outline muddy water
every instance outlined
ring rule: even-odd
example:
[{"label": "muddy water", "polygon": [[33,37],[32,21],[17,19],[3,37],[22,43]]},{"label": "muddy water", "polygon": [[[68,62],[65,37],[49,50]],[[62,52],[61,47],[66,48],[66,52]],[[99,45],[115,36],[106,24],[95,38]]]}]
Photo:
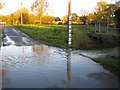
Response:
[{"label": "muddy water", "polygon": [[3,73],[3,78],[2,82],[3,88],[111,88],[118,87],[118,80],[116,76],[112,74],[97,63],[88,58],[84,57],[80,55],[81,53],[92,57],[98,57],[103,56],[106,54],[100,51],[94,51],[74,50],[69,50],[52,47],[44,46],[46,45],[42,45],[40,46],[20,46],[22,47],[12,46],[2,47],[2,63],[3,69],[2,67]]}]

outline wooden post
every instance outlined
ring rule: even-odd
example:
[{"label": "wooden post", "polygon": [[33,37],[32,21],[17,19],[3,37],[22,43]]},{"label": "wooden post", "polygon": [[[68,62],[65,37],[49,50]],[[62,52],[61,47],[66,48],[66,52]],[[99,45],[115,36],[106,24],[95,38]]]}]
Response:
[{"label": "wooden post", "polygon": [[72,43],[72,23],[71,10],[71,0],[69,0],[68,5],[68,45],[71,45]]},{"label": "wooden post", "polygon": [[101,27],[101,23],[99,21],[99,34],[101,30],[100,31]]},{"label": "wooden post", "polygon": [[109,27],[108,22],[107,23],[107,35],[108,33],[109,28],[108,30]]},{"label": "wooden post", "polygon": [[96,26],[97,23],[95,21],[95,28],[94,33],[96,33],[97,25]]}]

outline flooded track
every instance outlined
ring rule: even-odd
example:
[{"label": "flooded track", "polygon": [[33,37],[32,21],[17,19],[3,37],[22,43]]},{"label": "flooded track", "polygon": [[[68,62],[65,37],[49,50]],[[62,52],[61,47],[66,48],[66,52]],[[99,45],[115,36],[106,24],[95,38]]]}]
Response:
[{"label": "flooded track", "polygon": [[[79,55],[82,54],[93,57],[98,57],[106,55],[107,54],[101,51],[97,51],[73,50],[63,49],[54,47],[50,47],[42,44],[31,45],[30,43],[28,46],[19,45],[17,46],[18,43],[11,39],[14,43],[10,44],[5,44],[5,46],[2,46],[1,49],[0,53],[2,53],[2,58],[0,62],[2,63],[2,87],[5,88],[118,88],[118,77],[114,75],[110,72],[106,70],[99,64],[93,61],[89,58]],[[6,38],[6,43],[9,39],[11,38],[7,39]],[[5,35],[8,36],[8,34]]]},{"label": "flooded track", "polygon": [[[101,66],[88,58],[81,56],[78,54],[82,52],[80,51],[69,51],[65,49],[63,49],[41,45],[42,46],[24,46],[18,47],[14,46],[2,47],[3,71],[4,69],[3,78],[3,88],[109,88],[118,87],[118,81],[117,77],[112,74]],[[98,55],[100,54],[99,52]]]}]

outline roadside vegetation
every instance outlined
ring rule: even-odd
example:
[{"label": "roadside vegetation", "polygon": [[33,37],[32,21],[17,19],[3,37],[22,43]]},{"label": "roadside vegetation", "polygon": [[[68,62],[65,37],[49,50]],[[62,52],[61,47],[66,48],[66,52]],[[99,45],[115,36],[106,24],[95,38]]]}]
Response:
[{"label": "roadside vegetation", "polygon": [[120,58],[108,57],[101,57],[103,58],[99,58],[93,59],[94,61],[99,63],[106,69],[107,69],[113,73],[118,76],[120,76]]},{"label": "roadside vegetation", "polygon": [[72,25],[72,45],[68,46],[67,41],[67,25],[16,25],[15,27],[19,29],[30,36],[32,38],[40,42],[50,46],[54,46],[63,48],[67,48],[82,49],[95,49],[111,47],[114,45],[114,46],[117,45],[116,40],[115,42],[110,40],[100,41],[102,40],[93,40],[93,39],[88,37],[87,33],[90,31],[92,32],[94,29],[94,25]]},{"label": "roadside vegetation", "polygon": [[73,33],[72,31],[73,37],[72,35],[73,40],[71,41],[73,41],[72,45],[71,45],[68,47],[67,40],[67,25],[17,25],[16,27],[27,34],[31,37],[40,42],[50,46],[54,46],[64,48],[70,48],[69,47],[78,49],[80,46],[81,48],[84,47],[85,49],[85,44],[87,47],[89,45],[86,45],[88,43],[91,41],[87,36],[87,27],[84,25],[73,25]]}]

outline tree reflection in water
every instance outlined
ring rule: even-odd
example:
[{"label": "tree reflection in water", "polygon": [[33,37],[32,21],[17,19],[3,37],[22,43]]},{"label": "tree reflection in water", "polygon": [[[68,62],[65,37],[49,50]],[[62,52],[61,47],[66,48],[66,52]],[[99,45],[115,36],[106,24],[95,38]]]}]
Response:
[{"label": "tree reflection in water", "polygon": [[37,53],[44,52],[48,50],[48,46],[44,45],[39,45],[41,46],[32,46],[32,48],[33,52]]}]

